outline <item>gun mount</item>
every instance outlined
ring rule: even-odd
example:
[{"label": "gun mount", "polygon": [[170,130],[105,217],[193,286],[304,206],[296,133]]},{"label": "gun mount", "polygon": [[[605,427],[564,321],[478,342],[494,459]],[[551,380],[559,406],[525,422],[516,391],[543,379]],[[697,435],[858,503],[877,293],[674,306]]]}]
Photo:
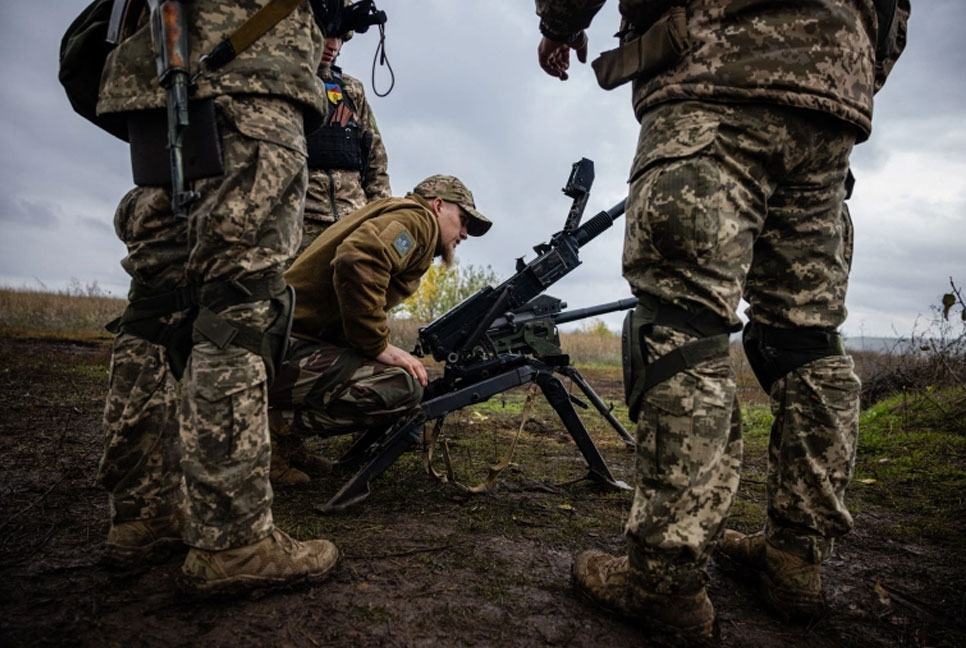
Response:
[{"label": "gun mount", "polygon": [[615,480],[573,406],[588,409],[588,405],[567,391],[560,376],[570,378],[630,448],[636,443],[561,350],[556,325],[635,306],[638,300],[631,298],[582,309],[564,312],[567,303],[543,293],[553,284],[581,264],[578,249],[610,227],[624,212],[625,200],[579,225],[593,179],[593,163],[585,158],[575,164],[563,193],[574,200],[563,229],[553,235],[549,242],[534,246],[537,257],[528,264],[518,259],[516,273],[497,287],[486,286],[420,330],[415,356],[430,355],[445,363],[443,375],[425,387],[422,403],[388,429],[371,429],[359,437],[335,465],[363,467],[327,502],[315,508],[324,513],[340,511],[364,500],[370,494],[370,481],[386,470],[400,455],[419,441],[425,423],[521,385],[536,383],[558,415],[590,467],[587,478],[614,488],[630,489],[625,483]]}]

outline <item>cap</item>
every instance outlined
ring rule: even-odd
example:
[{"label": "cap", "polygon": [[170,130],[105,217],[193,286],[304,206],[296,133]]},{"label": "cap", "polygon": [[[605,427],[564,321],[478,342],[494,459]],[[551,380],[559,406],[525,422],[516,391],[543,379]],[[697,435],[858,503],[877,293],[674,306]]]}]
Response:
[{"label": "cap", "polygon": [[492,222],[476,210],[472,194],[466,186],[457,178],[452,176],[437,174],[425,179],[413,189],[413,193],[427,199],[438,198],[459,205],[470,217],[467,227],[468,234],[472,236],[482,236],[491,228]]}]

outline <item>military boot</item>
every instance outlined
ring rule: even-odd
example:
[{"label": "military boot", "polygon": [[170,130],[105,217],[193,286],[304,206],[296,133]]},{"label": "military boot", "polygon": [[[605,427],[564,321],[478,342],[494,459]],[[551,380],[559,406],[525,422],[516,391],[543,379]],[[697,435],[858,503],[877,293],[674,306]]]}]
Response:
[{"label": "military boot", "polygon": [[672,645],[707,646],[713,644],[714,610],[704,587],[692,592],[667,594],[651,593],[642,582],[642,575],[630,567],[627,556],[615,557],[592,549],[578,554],[573,565],[573,582],[577,593],[591,603],[648,631],[650,639]]},{"label": "military boot", "polygon": [[278,529],[274,529],[270,535],[250,545],[219,551],[212,551],[196,548],[190,550],[183,564],[180,585],[186,593],[197,596],[228,596],[255,589],[268,589],[303,583],[315,583],[324,580],[336,566],[339,558],[339,551],[333,543],[323,538],[304,542],[297,541]]},{"label": "military boot", "polygon": [[176,514],[151,518],[114,523],[110,526],[102,562],[112,567],[127,568],[161,562],[183,545],[181,535],[181,519]]},{"label": "military boot", "polygon": [[294,439],[295,442],[292,448],[288,450],[288,461],[291,466],[299,469],[311,475],[322,475],[331,473],[333,469],[333,462],[323,456],[313,453],[308,447],[303,439]]},{"label": "military boot", "polygon": [[276,436],[272,435],[271,442],[270,480],[273,486],[280,487],[309,483],[311,479],[309,475],[289,463],[290,448],[289,437]]},{"label": "military boot", "polygon": [[716,561],[726,575],[750,580],[769,607],[786,621],[811,621],[821,617],[825,610],[825,603],[821,586],[820,565],[805,560],[794,554],[777,549],[767,542],[763,533],[748,535],[727,529],[715,550]]}]

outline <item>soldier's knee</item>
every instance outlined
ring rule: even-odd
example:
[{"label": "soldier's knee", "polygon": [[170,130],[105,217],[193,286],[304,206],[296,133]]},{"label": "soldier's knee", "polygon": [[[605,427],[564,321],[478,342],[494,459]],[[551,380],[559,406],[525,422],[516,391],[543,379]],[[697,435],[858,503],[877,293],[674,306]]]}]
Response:
[{"label": "soldier's knee", "polygon": [[745,326],[743,333],[743,345],[750,365],[763,389],[769,393],[776,382],[793,371],[805,365],[824,358],[842,358],[849,366],[849,373],[851,373],[851,363],[848,359],[840,334],[836,330],[802,327],[782,329],[752,321]]},{"label": "soldier's knee", "polygon": [[[626,316],[622,333],[625,397],[631,420],[637,420],[644,394],[656,385],[687,369],[693,368],[707,361],[728,357],[729,337],[733,327],[708,309],[692,311],[678,307],[650,296],[642,296],[637,308]],[[684,334],[689,341],[675,345],[673,349],[655,358],[649,358],[645,339],[653,336],[656,327],[665,327]]]}]

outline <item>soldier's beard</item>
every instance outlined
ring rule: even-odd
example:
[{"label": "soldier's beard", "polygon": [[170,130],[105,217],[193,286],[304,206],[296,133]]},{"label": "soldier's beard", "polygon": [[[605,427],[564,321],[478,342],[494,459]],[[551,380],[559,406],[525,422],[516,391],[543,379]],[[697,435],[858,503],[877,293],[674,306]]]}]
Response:
[{"label": "soldier's beard", "polygon": [[442,265],[447,269],[451,268],[455,262],[455,242],[454,244],[444,245],[440,251],[439,249],[437,255],[441,260]]}]

